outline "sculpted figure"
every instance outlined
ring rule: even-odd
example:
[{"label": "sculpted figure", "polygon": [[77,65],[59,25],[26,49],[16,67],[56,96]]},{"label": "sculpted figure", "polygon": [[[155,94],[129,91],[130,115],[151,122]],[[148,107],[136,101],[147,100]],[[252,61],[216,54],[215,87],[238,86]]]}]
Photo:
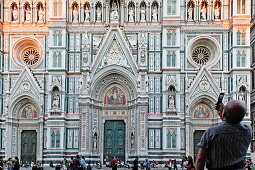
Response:
[{"label": "sculpted figure", "polygon": [[18,10],[17,5],[14,5],[12,13],[12,21],[17,21],[18,19]]},{"label": "sculpted figure", "polygon": [[41,5],[39,6],[38,17],[38,21],[39,21],[43,22],[44,20],[44,13],[43,6]]},{"label": "sculpted figure", "polygon": [[116,1],[115,0],[112,6],[111,19],[112,20],[118,20],[119,19],[118,8]]},{"label": "sculpted figure", "polygon": [[201,9],[201,13],[200,11],[201,18],[202,20],[206,20],[206,17],[207,9],[205,4],[204,3]]},{"label": "sculpted figure", "polygon": [[193,6],[191,2],[190,5],[188,7],[188,11],[187,12],[188,16],[188,20],[193,20]]},{"label": "sculpted figure", "polygon": [[152,21],[158,21],[158,9],[156,5],[154,5],[152,12]]},{"label": "sculpted figure", "polygon": [[101,16],[102,14],[101,7],[98,7],[97,10],[97,21],[101,21]]},{"label": "sculpted figure", "polygon": [[55,108],[59,108],[59,101],[60,99],[58,95],[56,93],[55,96],[53,98],[52,107]]},{"label": "sculpted figure", "polygon": [[78,22],[79,14],[78,8],[77,5],[74,5],[73,12],[73,22]]},{"label": "sculpted figure", "polygon": [[131,6],[130,5],[129,12],[129,22],[134,22],[134,8]]},{"label": "sculpted figure", "polygon": [[172,108],[175,106],[174,101],[174,96],[171,95],[170,94],[168,104],[169,106],[167,107]]},{"label": "sculpted figure", "polygon": [[215,15],[215,19],[220,19],[220,3],[218,2],[216,2],[215,7],[215,12],[214,10]]},{"label": "sculpted figure", "polygon": [[89,21],[90,19],[90,11],[88,6],[86,4],[85,11],[85,21]]},{"label": "sculpted figure", "polygon": [[26,5],[25,12],[25,21],[31,21],[31,9],[29,5]]},{"label": "sculpted figure", "polygon": [[146,13],[145,6],[142,6],[141,9],[141,22],[145,22],[146,17]]}]

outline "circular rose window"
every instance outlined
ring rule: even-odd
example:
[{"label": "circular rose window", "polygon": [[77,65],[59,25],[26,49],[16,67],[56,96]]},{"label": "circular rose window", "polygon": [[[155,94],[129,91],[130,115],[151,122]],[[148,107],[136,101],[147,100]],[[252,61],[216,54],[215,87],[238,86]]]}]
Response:
[{"label": "circular rose window", "polygon": [[192,54],[192,58],[197,64],[201,65],[205,65],[209,60],[211,56],[210,50],[207,48],[202,46],[198,46],[200,47],[196,47],[193,51]]},{"label": "circular rose window", "polygon": [[21,57],[22,61],[28,65],[31,66],[35,65],[39,60],[40,59],[40,55],[37,49],[35,48],[28,48],[24,50]]}]

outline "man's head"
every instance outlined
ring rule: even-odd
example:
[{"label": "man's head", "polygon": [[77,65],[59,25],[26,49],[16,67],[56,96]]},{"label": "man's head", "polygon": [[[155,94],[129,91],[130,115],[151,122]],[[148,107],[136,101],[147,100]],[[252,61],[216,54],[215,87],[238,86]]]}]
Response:
[{"label": "man's head", "polygon": [[230,101],[225,105],[224,110],[224,116],[226,120],[226,121],[231,123],[236,124],[241,122],[246,113],[246,107],[245,103],[242,102],[238,100],[233,100],[231,101]]}]

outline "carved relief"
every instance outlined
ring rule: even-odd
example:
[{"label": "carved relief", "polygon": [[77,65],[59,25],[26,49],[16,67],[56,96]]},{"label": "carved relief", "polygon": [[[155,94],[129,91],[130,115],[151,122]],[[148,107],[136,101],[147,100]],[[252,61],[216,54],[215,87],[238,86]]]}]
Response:
[{"label": "carved relief", "polygon": [[102,60],[101,65],[99,66],[104,67],[111,65],[119,65],[125,67],[129,67],[127,61],[127,60],[121,50],[121,48],[119,44],[118,44],[116,40],[113,40],[113,41],[108,51]]}]

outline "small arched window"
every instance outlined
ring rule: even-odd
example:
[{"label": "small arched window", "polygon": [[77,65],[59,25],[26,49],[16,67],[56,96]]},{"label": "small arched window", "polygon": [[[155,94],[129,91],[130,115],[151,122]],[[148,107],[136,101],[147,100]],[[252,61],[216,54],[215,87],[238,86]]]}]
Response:
[{"label": "small arched window", "polygon": [[167,147],[170,148],[176,148],[176,135],[177,137],[175,130],[169,130],[167,134]]},{"label": "small arched window", "polygon": [[60,147],[60,134],[58,129],[54,129],[51,134],[51,147],[55,147],[56,148]]}]

